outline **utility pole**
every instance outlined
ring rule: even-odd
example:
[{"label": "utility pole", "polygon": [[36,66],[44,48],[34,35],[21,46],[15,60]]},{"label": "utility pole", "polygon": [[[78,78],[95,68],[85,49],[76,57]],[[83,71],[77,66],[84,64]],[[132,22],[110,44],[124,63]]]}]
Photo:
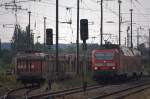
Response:
[{"label": "utility pole", "polygon": [[29,25],[28,29],[29,29],[28,37],[29,41],[28,42],[28,47],[30,51],[31,49],[30,50],[31,47],[31,33],[30,29],[31,23],[30,25],[31,18],[30,20],[31,16],[31,11],[28,12],[29,16]]},{"label": "utility pole", "polygon": [[58,21],[59,17],[59,12],[58,14],[59,10],[58,4],[59,4],[58,0],[56,0],[56,71],[59,72],[58,67],[59,63],[58,50],[58,40],[59,32],[58,34],[59,30],[59,19]]},{"label": "utility pole", "polygon": [[[121,45],[121,0],[118,0],[119,6],[119,48]],[[119,65],[120,63],[120,49],[119,51]]]},{"label": "utility pole", "polygon": [[44,17],[44,46],[46,46],[46,17]]},{"label": "utility pole", "polygon": [[12,0],[12,2],[10,3],[6,3],[1,5],[1,6],[5,6],[6,11],[7,10],[10,9],[15,11],[15,18],[16,24],[18,24],[17,13],[18,10],[26,10],[28,9],[23,9],[22,6],[17,5],[17,3],[21,2],[19,1],[17,2],[16,0]]},{"label": "utility pole", "polygon": [[100,40],[101,47],[103,44],[103,0],[101,0],[101,27],[100,29],[101,33],[100,31],[101,38],[101,42]]},{"label": "utility pole", "polygon": [[139,28],[137,28],[137,49],[139,45],[139,36],[140,38],[139,32]]},{"label": "utility pole", "polygon": [[127,44],[127,38],[125,36],[125,47]]},{"label": "utility pole", "polygon": [[[98,2],[101,2],[100,6],[101,5],[101,19],[100,19],[100,23],[101,25],[100,25],[100,44],[102,46],[103,45],[103,2],[104,0],[98,1]],[[113,0],[110,0],[110,1],[113,1]],[[109,1],[109,0],[108,0]]]},{"label": "utility pole", "polygon": [[150,65],[150,28],[149,30],[149,67]]},{"label": "utility pole", "polygon": [[130,27],[128,25],[127,30],[127,47],[129,47],[129,33]]},{"label": "utility pole", "polygon": [[118,0],[119,6],[119,47],[121,44],[121,0]]},{"label": "utility pole", "polygon": [[80,11],[79,13],[80,0],[77,0],[77,42],[76,40],[77,46],[77,74],[79,74],[79,15]]},{"label": "utility pole", "polygon": [[14,0],[14,5],[16,9],[15,8],[15,12],[16,24],[18,23],[17,13],[17,9],[16,0]]},{"label": "utility pole", "polygon": [[131,48],[133,48],[132,35],[132,19],[133,9],[130,9],[131,15]]}]

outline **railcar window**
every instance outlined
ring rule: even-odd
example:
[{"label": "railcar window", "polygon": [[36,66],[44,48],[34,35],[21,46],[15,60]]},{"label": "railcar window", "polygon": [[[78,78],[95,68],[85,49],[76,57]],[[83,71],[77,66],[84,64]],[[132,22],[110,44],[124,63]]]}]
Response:
[{"label": "railcar window", "polygon": [[134,56],[134,55],[131,49],[129,48],[122,47],[121,50],[122,50],[124,55],[127,56]]},{"label": "railcar window", "polygon": [[113,58],[113,53],[97,53],[95,54],[96,60],[112,60]]}]

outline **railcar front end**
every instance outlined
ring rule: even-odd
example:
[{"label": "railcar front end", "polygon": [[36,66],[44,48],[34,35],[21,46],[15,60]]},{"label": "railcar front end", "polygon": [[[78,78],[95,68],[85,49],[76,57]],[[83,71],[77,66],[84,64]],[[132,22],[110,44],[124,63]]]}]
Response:
[{"label": "railcar front end", "polygon": [[116,75],[117,71],[117,64],[115,60],[115,54],[114,50],[94,50],[92,53],[92,63],[93,73],[93,77],[95,80],[99,80],[110,79]]},{"label": "railcar front end", "polygon": [[25,55],[20,55],[16,57],[16,78],[19,82],[20,81],[25,84],[28,83],[39,83],[43,81],[44,81],[43,74],[43,68],[45,64],[45,57],[43,55],[39,54],[38,55],[36,54],[27,54]]}]

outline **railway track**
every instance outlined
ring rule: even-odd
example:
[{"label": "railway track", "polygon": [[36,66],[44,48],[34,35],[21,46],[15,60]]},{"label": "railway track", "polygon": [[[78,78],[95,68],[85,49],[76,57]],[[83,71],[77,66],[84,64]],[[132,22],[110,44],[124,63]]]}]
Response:
[{"label": "railway track", "polygon": [[9,91],[2,97],[0,98],[3,99],[12,99],[13,97],[12,93],[20,91],[25,89],[25,87],[21,87],[19,88],[13,89]]},{"label": "railway track", "polygon": [[149,78],[148,80],[144,79],[146,80],[137,80],[133,81],[120,84],[116,85],[95,85],[87,87],[87,88],[86,92],[84,92],[82,87],[74,88],[68,90],[58,91],[59,92],[44,93],[39,95],[29,96],[28,99],[50,99],[48,98],[57,99],[121,99],[127,96],[134,94],[143,90],[147,88],[150,88],[150,82]]},{"label": "railway track", "polygon": [[26,92],[23,97],[23,98],[28,99],[29,94],[33,91],[40,88],[36,87],[32,87],[34,88],[31,88],[28,90]]},{"label": "railway track", "polygon": [[140,92],[146,90],[144,89],[149,89],[150,87],[150,81],[148,82],[147,82],[140,84],[142,83],[135,85],[131,86],[127,88],[120,88],[117,90],[115,90],[109,93],[103,94],[105,95],[101,95],[91,98],[88,99],[122,99],[130,95],[133,95]]},{"label": "railway track", "polygon": [[28,99],[28,94],[34,90],[38,89],[38,87],[34,87],[31,86],[27,87],[22,87],[14,89],[11,90],[7,92],[4,96],[0,97],[0,99],[22,99],[20,98],[25,97],[25,99]]},{"label": "railway track", "polygon": [[[60,91],[47,93],[43,93],[38,95],[29,96],[28,99],[44,99],[50,97],[64,97],[64,96],[77,93],[84,92],[84,91],[83,87],[76,87],[78,88],[74,88]],[[94,90],[95,89],[104,87],[106,85],[99,85],[95,84],[97,85],[91,85],[86,88],[86,91],[90,90]],[[23,99],[25,99],[24,97]]]},{"label": "railway track", "polygon": [[[150,79],[140,79],[142,80],[137,80],[120,84],[106,85],[91,85],[87,87],[85,93],[83,87],[78,87],[70,89],[54,92],[41,92],[41,93],[36,90],[38,88],[30,88],[27,90],[23,89],[25,88],[20,88],[12,90],[5,94],[6,95],[2,98],[0,98],[1,99],[50,99],[48,98],[57,99],[55,98],[62,99],[70,99],[70,97],[74,97],[72,99],[105,99],[121,99],[125,97],[136,93],[144,90],[145,89],[150,88]],[[12,97],[13,93],[20,92],[22,90],[26,90],[23,92],[25,93],[21,95],[21,97],[14,98],[10,97],[11,95]],[[35,90],[36,92],[36,94],[32,94],[35,92],[31,92]]]}]

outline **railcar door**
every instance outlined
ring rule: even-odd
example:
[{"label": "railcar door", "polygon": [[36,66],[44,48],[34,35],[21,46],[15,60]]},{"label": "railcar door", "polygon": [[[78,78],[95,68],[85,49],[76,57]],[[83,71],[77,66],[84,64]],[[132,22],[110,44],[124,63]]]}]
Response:
[{"label": "railcar door", "polygon": [[42,62],[44,61],[40,60],[31,60],[30,63],[30,71],[32,72],[41,73],[42,69]]}]

